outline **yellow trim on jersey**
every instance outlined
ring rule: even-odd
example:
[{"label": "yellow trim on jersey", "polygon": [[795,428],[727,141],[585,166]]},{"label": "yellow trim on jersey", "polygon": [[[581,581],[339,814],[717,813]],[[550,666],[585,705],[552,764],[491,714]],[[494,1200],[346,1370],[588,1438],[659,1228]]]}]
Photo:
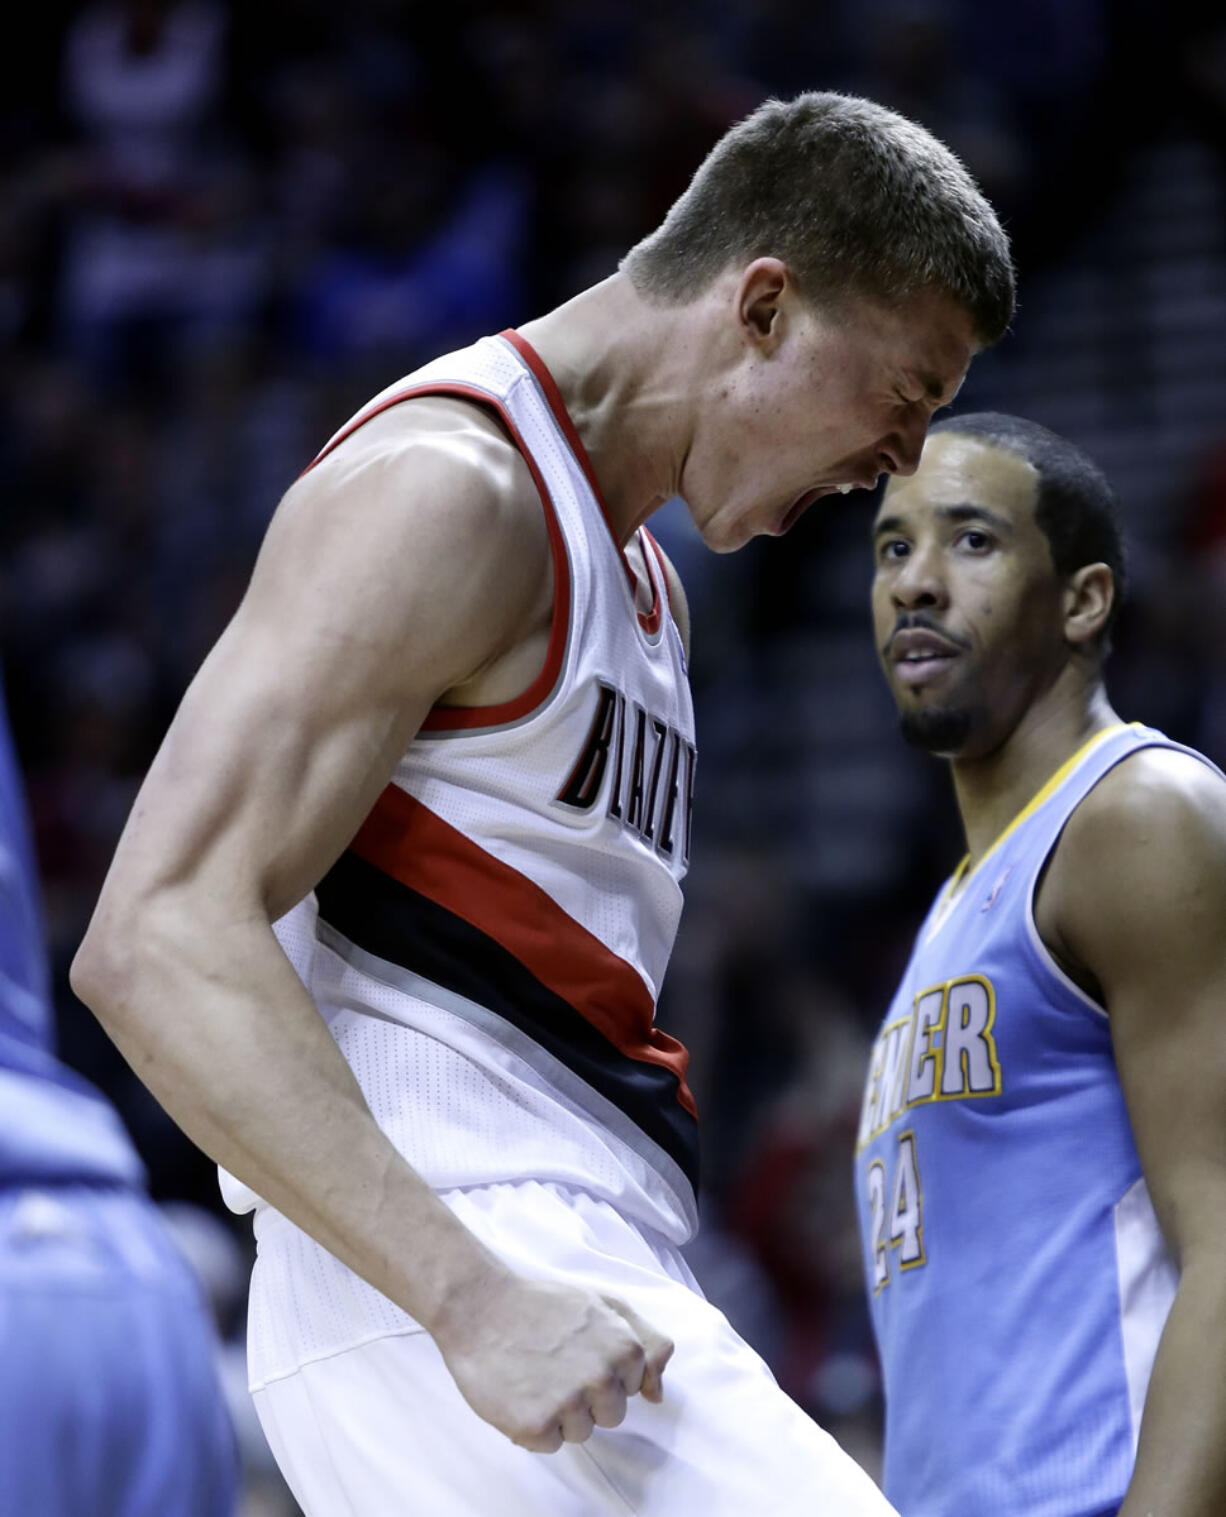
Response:
[{"label": "yellow trim on jersey", "polygon": [[973,870],[967,872],[970,859],[969,853],[964,856],[947,882],[939,899],[936,916],[939,924],[941,912],[949,903],[949,899],[960,887],[965,888],[969,881],[1000,848],[1019,826],[1044,804],[1084,759],[1107,739],[1130,728],[1141,729],[1144,723],[1115,723],[1093,735],[1065,761],[995,839]]}]

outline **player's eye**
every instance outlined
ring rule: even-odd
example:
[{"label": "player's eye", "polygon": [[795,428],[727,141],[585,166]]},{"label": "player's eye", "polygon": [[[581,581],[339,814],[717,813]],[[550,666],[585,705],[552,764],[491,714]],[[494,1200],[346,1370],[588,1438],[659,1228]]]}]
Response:
[{"label": "player's eye", "polygon": [[979,553],[988,551],[993,545],[993,539],[987,532],[976,528],[970,528],[958,535],[957,543],[972,552]]},{"label": "player's eye", "polygon": [[903,539],[885,539],[879,544],[878,551],[879,561],[886,562],[899,561],[905,558],[909,551],[909,544]]}]

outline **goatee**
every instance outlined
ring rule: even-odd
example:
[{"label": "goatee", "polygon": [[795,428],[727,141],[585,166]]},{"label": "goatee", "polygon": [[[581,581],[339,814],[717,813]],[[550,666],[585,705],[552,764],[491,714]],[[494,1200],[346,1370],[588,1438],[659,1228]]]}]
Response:
[{"label": "goatee", "polygon": [[938,756],[951,757],[961,752],[968,741],[974,725],[974,712],[968,707],[932,707],[921,710],[900,712],[900,726],[902,735],[908,744]]}]

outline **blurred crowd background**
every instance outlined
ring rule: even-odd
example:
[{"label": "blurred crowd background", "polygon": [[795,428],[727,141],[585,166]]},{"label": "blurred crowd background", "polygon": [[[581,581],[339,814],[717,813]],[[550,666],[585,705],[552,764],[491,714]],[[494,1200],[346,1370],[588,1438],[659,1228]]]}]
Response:
[{"label": "blurred crowd background", "polygon": [[[41,0],[0,63],[0,649],[34,816],[59,995],[62,1054],[115,1099],[215,1303],[240,1417],[248,1226],[222,1212],[211,1166],[176,1130],[69,992],[65,975],[139,781],[192,673],[240,598],[263,530],[280,494],[331,432],[370,394],[429,356],[539,313],[613,270],[621,253],[657,222],[715,138],[767,95],[828,87],[871,96],[926,124],[961,154],[1008,223],[1021,276],[1017,331],[975,365],[957,408],[1011,410],[1045,422],[1087,447],[1117,484],[1130,541],[1132,591],[1108,674],[1117,707],[1226,762],[1226,22],[1149,0],[523,0],[346,0],[119,0],[90,6]],[[875,1470],[881,1409],[851,1208],[851,1141],[866,1051],[931,891],[962,851],[945,772],[902,746],[875,666],[866,613],[869,500],[851,498],[810,515],[784,545],[767,542],[726,560],[705,553],[676,502],[657,521],[690,589],[701,760],[688,905],[661,1017],[690,1047],[705,1132],[704,1233],[691,1252],[697,1273],[795,1396]],[[251,1512],[293,1512],[245,1420]]]}]

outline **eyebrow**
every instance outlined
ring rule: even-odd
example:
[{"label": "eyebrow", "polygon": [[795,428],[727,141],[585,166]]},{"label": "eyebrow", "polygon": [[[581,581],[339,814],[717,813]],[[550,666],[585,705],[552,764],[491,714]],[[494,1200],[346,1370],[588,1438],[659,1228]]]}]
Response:
[{"label": "eyebrow", "polygon": [[[957,503],[935,507],[935,513],[941,520],[956,523],[974,520],[986,523],[1004,535],[1012,535],[1015,525],[1006,518],[980,505],[969,503]],[[874,525],[871,533],[874,539],[884,534],[905,531],[907,524],[905,519],[897,515],[881,517]]]},{"label": "eyebrow", "polygon": [[959,396],[966,378],[965,372],[959,377],[947,397],[946,387],[932,371],[920,368],[909,371],[919,383],[929,401],[933,403],[936,409],[944,409],[952,405]]}]

